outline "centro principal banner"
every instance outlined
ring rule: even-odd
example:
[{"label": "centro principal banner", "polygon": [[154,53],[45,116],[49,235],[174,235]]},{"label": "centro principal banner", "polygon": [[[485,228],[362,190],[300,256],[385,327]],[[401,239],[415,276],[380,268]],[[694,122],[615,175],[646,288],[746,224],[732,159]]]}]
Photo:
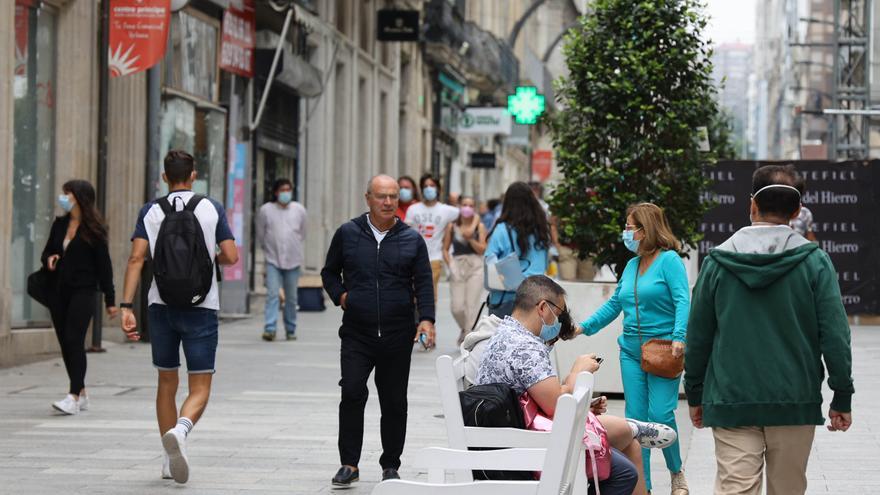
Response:
[{"label": "centro principal banner", "polygon": [[705,215],[701,227],[704,238],[699,245],[700,264],[711,249],[722,243],[739,229],[750,224],[749,216],[752,174],[757,167],[769,164],[793,165],[806,180],[806,192],[801,201],[813,214],[816,243],[830,256],[837,271],[843,302],[849,314],[875,314],[879,312],[877,281],[880,270],[880,225],[877,218],[880,205],[880,160],[839,162],[817,161],[770,162],[744,161],[721,161],[708,172],[714,183],[713,191],[705,198],[714,200],[718,205]]},{"label": "centro principal banner", "polygon": [[512,131],[512,118],[506,108],[498,107],[471,107],[464,110],[458,122],[457,133],[465,135],[510,135]]}]

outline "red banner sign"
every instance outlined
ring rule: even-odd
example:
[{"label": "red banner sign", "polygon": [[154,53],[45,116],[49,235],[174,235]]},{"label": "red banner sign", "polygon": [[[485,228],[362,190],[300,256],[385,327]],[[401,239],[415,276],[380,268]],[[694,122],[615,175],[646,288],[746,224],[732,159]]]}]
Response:
[{"label": "red banner sign", "polygon": [[165,54],[170,16],[170,0],[113,0],[110,5],[109,34],[109,68],[111,77],[118,77],[146,70],[158,63]]},{"label": "red banner sign", "polygon": [[27,61],[28,57],[29,25],[29,21],[31,2],[30,0],[16,0],[14,25],[15,33],[15,74],[20,76],[26,74]]},{"label": "red banner sign", "polygon": [[552,150],[534,150],[532,154],[532,179],[538,181],[543,182],[549,179],[552,169],[553,155]]},{"label": "red banner sign", "polygon": [[253,69],[255,42],[255,17],[253,0],[239,0],[238,2],[232,1],[224,14],[222,29],[220,64],[221,69],[246,77],[253,77],[254,73]]}]

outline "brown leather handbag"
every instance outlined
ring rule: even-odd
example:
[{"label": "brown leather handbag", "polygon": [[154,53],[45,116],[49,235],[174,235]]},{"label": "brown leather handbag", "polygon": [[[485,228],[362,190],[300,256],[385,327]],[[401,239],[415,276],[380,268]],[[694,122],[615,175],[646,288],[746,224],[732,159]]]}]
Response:
[{"label": "brown leather handbag", "polygon": [[672,351],[672,345],[673,341],[668,339],[651,339],[643,344],[640,323],[640,318],[638,304],[638,287],[639,267],[637,264],[636,269],[634,291],[638,331],[641,347],[641,369],[648,373],[665,378],[677,378],[683,372],[684,366],[684,356],[674,357]]}]

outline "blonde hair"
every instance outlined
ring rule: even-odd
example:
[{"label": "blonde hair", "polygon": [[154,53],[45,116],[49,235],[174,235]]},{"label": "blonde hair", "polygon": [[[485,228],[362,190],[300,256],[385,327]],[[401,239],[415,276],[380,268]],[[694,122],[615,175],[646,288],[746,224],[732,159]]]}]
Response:
[{"label": "blonde hair", "polygon": [[661,208],[651,203],[639,203],[629,207],[627,211],[627,218],[632,217],[636,227],[642,229],[644,237],[639,244],[638,254],[643,255],[652,253],[659,249],[665,250],[680,251],[681,243],[673,234],[664,212]]}]

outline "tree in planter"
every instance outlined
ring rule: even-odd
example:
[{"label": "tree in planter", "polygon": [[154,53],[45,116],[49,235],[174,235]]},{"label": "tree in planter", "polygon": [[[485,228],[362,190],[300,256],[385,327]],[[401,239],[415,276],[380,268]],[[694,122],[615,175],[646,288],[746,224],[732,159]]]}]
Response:
[{"label": "tree in planter", "polygon": [[701,237],[698,228],[704,212],[711,206],[700,200],[710,183],[702,172],[716,160],[714,152],[699,151],[699,127],[711,128],[710,139],[720,137],[725,143],[711,142],[712,149],[730,149],[725,133],[717,131],[718,110],[712,81],[711,48],[700,35],[706,24],[698,0],[594,0],[591,11],[581,19],[581,26],[568,33],[564,50],[570,74],[557,82],[558,100],[562,108],[550,122],[558,164],[565,178],[554,189],[550,203],[560,222],[563,241],[577,246],[581,258],[590,257],[598,265],[615,264],[619,276],[631,254],[620,241],[628,205],[639,202],[653,202],[664,208],[675,233],[687,246],[695,247]]}]

